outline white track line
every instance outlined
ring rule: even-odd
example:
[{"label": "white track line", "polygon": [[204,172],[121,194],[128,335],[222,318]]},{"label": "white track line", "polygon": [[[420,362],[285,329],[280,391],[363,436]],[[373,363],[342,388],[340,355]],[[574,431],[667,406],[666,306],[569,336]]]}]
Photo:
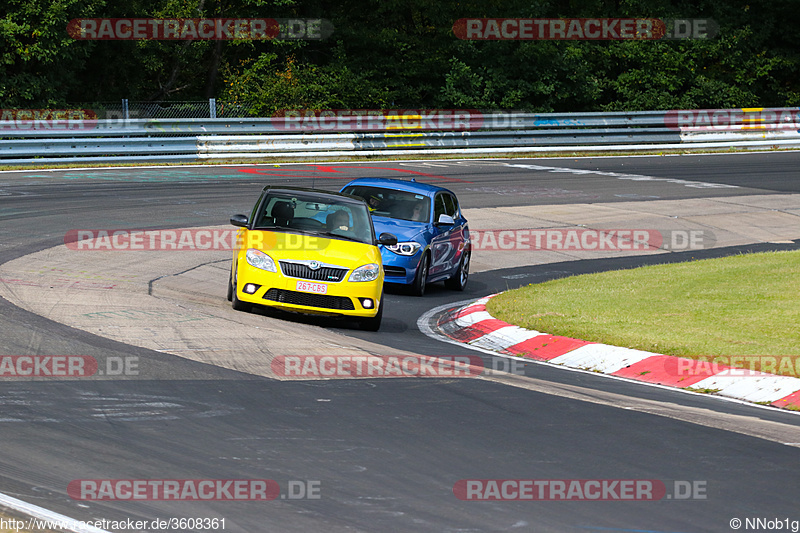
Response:
[{"label": "white track line", "polygon": [[[325,165],[347,164],[406,163],[430,162],[485,161],[515,161],[534,160],[539,161],[553,159],[557,160],[629,158],[648,158],[741,155],[795,153],[799,150],[768,150],[729,152],[695,153],[633,154],[553,156],[511,158],[507,157],[490,157],[459,159],[408,159],[359,161],[351,159],[346,159],[338,161],[323,161]],[[280,163],[268,162],[228,163],[186,163],[139,165],[135,162],[126,165],[65,168],[56,168],[0,170],[0,174],[31,172],[61,172],[95,170],[138,169],[193,168],[211,168],[268,166],[313,165],[316,161],[289,161]]]},{"label": "white track line", "polygon": [[37,519],[48,522],[52,524],[51,528],[61,531],[70,531],[76,533],[110,533],[106,531],[52,511],[0,493],[0,505],[23,513]]}]

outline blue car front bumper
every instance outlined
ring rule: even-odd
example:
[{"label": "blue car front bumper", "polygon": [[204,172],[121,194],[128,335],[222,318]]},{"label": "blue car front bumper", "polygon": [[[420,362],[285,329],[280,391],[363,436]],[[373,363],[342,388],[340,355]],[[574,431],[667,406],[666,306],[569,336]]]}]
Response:
[{"label": "blue car front bumper", "polygon": [[412,256],[403,256],[381,247],[381,251],[386,283],[391,283],[408,285],[413,283],[416,275],[416,271],[423,253],[422,249]]}]

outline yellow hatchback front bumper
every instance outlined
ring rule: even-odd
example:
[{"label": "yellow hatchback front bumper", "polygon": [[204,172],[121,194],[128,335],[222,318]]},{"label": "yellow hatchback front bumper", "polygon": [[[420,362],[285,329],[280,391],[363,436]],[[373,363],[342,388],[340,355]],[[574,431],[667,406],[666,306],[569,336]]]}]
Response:
[{"label": "yellow hatchback front bumper", "polygon": [[[249,264],[246,257],[247,246],[235,251],[232,276],[237,298],[243,302],[311,314],[338,315],[369,318],[377,315],[383,292],[384,276],[379,248],[372,245],[336,239],[317,239],[313,247],[286,249],[276,246],[274,238],[254,239],[252,235],[245,235],[242,243],[264,242],[273,244],[256,248],[270,256],[275,263],[277,272],[267,271]],[[349,281],[354,270],[367,264],[378,264],[378,277],[371,281]],[[255,231],[242,230],[248,233]]]}]

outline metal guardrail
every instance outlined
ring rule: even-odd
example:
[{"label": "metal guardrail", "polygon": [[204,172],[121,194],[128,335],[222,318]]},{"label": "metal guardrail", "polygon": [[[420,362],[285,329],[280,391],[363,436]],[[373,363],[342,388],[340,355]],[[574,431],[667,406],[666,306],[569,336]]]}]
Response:
[{"label": "metal guardrail", "polygon": [[[209,135],[281,134],[323,132],[379,131],[496,130],[520,130],[538,128],[630,127],[664,125],[665,112],[593,113],[574,114],[568,113],[535,114],[519,113],[483,113],[472,111],[428,114],[415,114],[345,115],[340,119],[335,117],[285,117],[220,119],[202,118],[167,118],[67,121],[53,124],[33,119],[23,121],[14,128],[5,127],[0,122],[0,136],[27,138],[117,136]],[[342,122],[349,122],[349,127]]]},{"label": "metal guardrail", "polygon": [[130,138],[114,138],[68,139],[4,140],[0,141],[0,162],[4,161],[6,156],[50,157],[57,156],[94,155],[111,155],[168,154],[197,153],[197,137],[132,137]]},{"label": "metal guardrail", "polygon": [[266,118],[230,119],[145,119],[48,122],[34,120],[10,125],[0,122],[0,164],[148,161],[259,158],[414,154],[419,153],[467,153],[677,149],[687,147],[708,149],[738,147],[800,147],[800,108],[628,112],[622,113],[482,113],[474,111],[408,112],[387,111],[380,115],[313,114]]}]

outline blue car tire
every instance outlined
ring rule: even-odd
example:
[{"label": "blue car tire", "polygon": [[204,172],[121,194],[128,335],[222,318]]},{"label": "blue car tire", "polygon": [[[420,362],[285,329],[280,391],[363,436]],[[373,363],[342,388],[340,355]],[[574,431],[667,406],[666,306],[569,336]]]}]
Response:
[{"label": "blue car tire", "polygon": [[430,262],[430,256],[426,253],[420,261],[413,283],[411,285],[411,293],[416,296],[424,296],[426,288]]},{"label": "blue car tire", "polygon": [[450,278],[445,281],[445,286],[450,289],[458,291],[463,291],[467,283],[469,275],[469,269],[470,253],[468,250],[463,252],[459,266],[455,274]]}]

